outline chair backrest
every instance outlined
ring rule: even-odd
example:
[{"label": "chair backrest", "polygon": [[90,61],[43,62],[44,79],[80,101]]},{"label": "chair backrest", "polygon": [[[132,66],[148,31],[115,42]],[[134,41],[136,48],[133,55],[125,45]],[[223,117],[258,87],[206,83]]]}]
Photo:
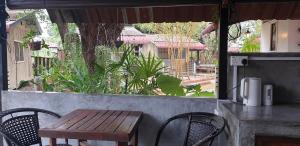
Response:
[{"label": "chair backrest", "polygon": [[4,120],[1,124],[0,127],[0,131],[1,135],[3,135],[6,141],[9,146],[14,145],[21,146],[25,146],[37,144],[41,145],[41,139],[38,135],[39,123],[38,113],[42,113],[50,115],[55,117],[60,118],[60,115],[57,114],[47,110],[32,108],[20,108],[16,109],[13,109],[1,112],[0,114],[0,118]]},{"label": "chair backrest", "polygon": [[169,124],[174,121],[184,120],[186,124],[185,131],[183,131],[185,135],[183,145],[186,146],[211,146],[212,143],[215,137],[219,135],[223,130],[224,128],[225,122],[223,118],[211,113],[195,112],[191,112],[193,113],[186,113],[174,116],[167,120],[160,128],[157,135],[155,143],[155,146],[159,145],[160,138],[164,130],[167,126]]}]

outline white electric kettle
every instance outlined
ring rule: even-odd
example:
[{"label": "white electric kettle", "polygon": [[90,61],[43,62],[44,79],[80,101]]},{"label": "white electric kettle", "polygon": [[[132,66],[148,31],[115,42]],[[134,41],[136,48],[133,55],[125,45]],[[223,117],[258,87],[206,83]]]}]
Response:
[{"label": "white electric kettle", "polygon": [[261,106],[261,80],[260,78],[250,77],[246,77],[241,80],[240,95],[243,99],[243,104],[247,105],[248,106]]}]

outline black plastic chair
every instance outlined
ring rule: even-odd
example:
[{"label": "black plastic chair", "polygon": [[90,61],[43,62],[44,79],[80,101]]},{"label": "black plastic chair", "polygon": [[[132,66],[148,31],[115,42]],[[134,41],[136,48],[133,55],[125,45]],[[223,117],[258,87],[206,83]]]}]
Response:
[{"label": "black plastic chair", "polygon": [[[38,130],[40,126],[38,117],[39,113],[41,113],[53,116],[53,117],[60,118],[61,116],[53,112],[47,110],[32,108],[16,108],[18,109],[5,110],[7,111],[0,112],[0,118],[5,121],[3,121],[0,126],[0,133],[5,139],[8,145],[9,146],[27,146],[31,145],[38,144],[42,146],[42,142],[41,139],[38,135]],[[58,146],[69,146],[67,141],[66,139],[66,144],[58,144]]]},{"label": "black plastic chair", "polygon": [[160,128],[157,135],[155,143],[155,146],[159,145],[160,138],[163,132],[167,125],[174,121],[179,120],[177,121],[184,120],[186,124],[186,125],[184,133],[185,134],[183,146],[211,146],[214,140],[214,138],[218,136],[223,130],[225,125],[225,121],[223,118],[216,115],[210,113],[194,112],[192,113],[186,113],[177,115],[167,120]]}]

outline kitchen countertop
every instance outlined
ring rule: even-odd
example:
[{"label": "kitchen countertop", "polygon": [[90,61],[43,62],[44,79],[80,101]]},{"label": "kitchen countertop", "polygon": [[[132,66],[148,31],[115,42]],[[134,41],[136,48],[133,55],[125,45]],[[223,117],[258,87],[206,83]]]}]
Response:
[{"label": "kitchen countertop", "polygon": [[224,117],[226,121],[226,132],[228,136],[228,146],[255,146],[255,138],[257,135],[264,136],[279,136],[296,138],[300,138],[300,104],[283,105],[263,106],[256,107],[246,106],[238,104],[227,101],[218,101],[218,113]]},{"label": "kitchen countertop", "polygon": [[291,105],[282,105],[264,106],[260,106],[256,107],[252,106],[245,106],[241,104],[237,104],[232,102],[230,103],[223,103],[222,106],[223,106],[233,114],[238,120],[243,121],[253,121],[272,122],[272,123],[279,122],[289,122],[287,123],[295,122],[300,124],[300,106],[299,104]]}]

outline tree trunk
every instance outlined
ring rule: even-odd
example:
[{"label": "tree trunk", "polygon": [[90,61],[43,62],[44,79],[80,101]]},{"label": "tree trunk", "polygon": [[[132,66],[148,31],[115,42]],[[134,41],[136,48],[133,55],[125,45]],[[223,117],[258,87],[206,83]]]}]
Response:
[{"label": "tree trunk", "polygon": [[68,25],[65,23],[57,23],[58,28],[59,32],[62,42],[63,45],[65,41],[63,40],[65,40],[65,36],[68,32]]},{"label": "tree trunk", "polygon": [[[64,39],[65,35],[68,31],[68,25],[63,19],[60,13],[58,12],[60,11],[56,11],[52,14],[56,17],[57,22],[56,23],[58,27],[59,32],[62,42],[63,43],[64,43]],[[48,14],[51,13],[51,11],[49,12],[47,9]]]},{"label": "tree trunk", "polygon": [[96,57],[95,56],[95,48],[97,44],[97,38],[98,28],[98,24],[88,23],[81,23],[76,25],[80,28],[79,29],[81,37],[82,49],[83,56],[87,66],[89,73],[94,73],[94,66]]},{"label": "tree trunk", "polygon": [[94,73],[94,67],[96,60],[95,51],[95,47],[98,45],[105,45],[110,47],[114,47],[115,46],[115,42],[120,35],[121,32],[123,28],[123,24],[105,24],[85,23],[78,23],[77,25],[79,28],[80,33],[81,37],[82,48],[83,56],[87,66],[89,73]]}]

